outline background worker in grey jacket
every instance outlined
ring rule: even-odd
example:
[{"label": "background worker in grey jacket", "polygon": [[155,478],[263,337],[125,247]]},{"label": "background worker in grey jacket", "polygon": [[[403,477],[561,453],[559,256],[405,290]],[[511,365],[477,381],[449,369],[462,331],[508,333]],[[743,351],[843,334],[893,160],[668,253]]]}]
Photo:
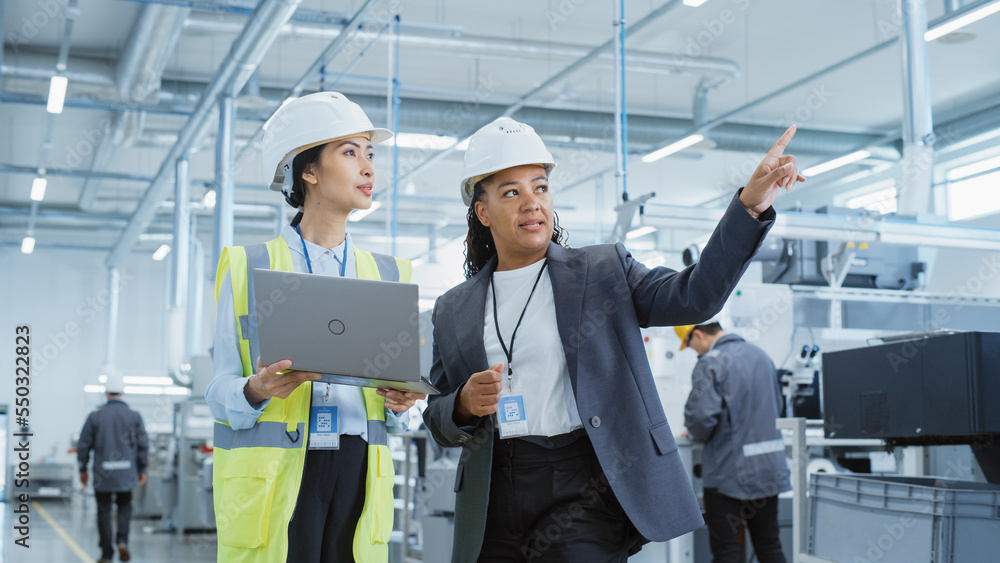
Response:
[{"label": "background worker in grey jacket", "polygon": [[[93,485],[97,501],[97,512],[99,543],[102,553],[99,563],[110,563],[117,543],[120,561],[130,561],[130,554],[127,547],[131,507],[132,489],[146,482],[145,468],[147,464],[148,440],[141,416],[122,401],[123,383],[121,375],[111,375],[105,386],[107,403],[89,415],[80,434],[77,449],[81,484],[86,487],[89,481],[87,469],[91,451],[94,450],[94,476]],[[112,496],[117,507],[117,533],[113,544],[112,539],[111,510]]]},{"label": "background worker in grey jacket", "polygon": [[702,325],[675,327],[682,343],[681,350],[689,346],[700,355],[692,376],[692,389],[685,407],[685,423],[692,440],[705,443],[702,460],[705,518],[709,531],[714,563],[744,562],[745,550],[742,541],[744,527],[749,530],[757,559],[762,563],[786,563],[781,547],[777,517],[777,494],[791,489],[782,435],[774,424],[782,408],[774,364],[764,351],[738,336],[723,332],[719,322],[710,322]]}]

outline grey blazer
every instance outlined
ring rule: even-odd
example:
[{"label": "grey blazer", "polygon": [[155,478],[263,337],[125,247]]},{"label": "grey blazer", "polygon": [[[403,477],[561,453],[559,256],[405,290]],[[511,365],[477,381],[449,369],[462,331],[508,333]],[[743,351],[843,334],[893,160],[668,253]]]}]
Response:
[{"label": "grey blazer", "polygon": [[[554,291],[557,323],[580,416],[610,486],[639,533],[650,541],[665,541],[698,528],[704,523],[655,388],[639,327],[692,324],[706,320],[720,310],[774,222],[775,210],[769,209],[755,221],[743,207],[736,195],[703,251],[699,263],[679,272],[663,267],[649,269],[635,260],[622,244],[569,249],[550,243],[548,269]],[[479,418],[470,426],[458,427],[451,418],[457,396],[470,375],[489,368],[483,341],[486,295],[496,262],[495,256],[479,273],[439,298],[433,312],[434,338],[431,380],[442,394],[431,397],[423,419],[436,441],[446,447],[463,446],[454,487],[456,498],[454,562],[473,562],[479,557],[486,521],[494,432],[490,417]]]}]

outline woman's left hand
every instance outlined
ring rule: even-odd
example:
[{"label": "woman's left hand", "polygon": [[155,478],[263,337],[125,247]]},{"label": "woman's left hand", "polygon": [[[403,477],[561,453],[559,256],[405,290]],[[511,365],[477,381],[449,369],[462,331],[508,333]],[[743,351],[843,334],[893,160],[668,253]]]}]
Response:
[{"label": "woman's left hand", "polygon": [[795,133],[797,126],[791,125],[773,146],[758,166],[744,188],[740,196],[740,200],[749,213],[756,218],[771,206],[781,188],[790,191],[792,186],[798,181],[805,181],[804,177],[798,174],[795,156],[782,154]]},{"label": "woman's left hand", "polygon": [[385,407],[396,412],[405,412],[415,405],[416,400],[426,399],[428,395],[420,393],[404,392],[388,389],[378,389],[377,393],[381,396],[385,397]]}]

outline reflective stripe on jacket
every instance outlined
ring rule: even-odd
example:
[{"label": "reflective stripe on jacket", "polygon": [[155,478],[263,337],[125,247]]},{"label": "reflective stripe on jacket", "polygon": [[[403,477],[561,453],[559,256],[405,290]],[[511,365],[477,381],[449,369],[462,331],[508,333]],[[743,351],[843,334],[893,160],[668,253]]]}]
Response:
[{"label": "reflective stripe on jacket", "polygon": [[[254,427],[236,431],[223,421],[216,421],[214,435],[213,491],[219,549],[218,562],[283,562],[287,556],[287,527],[295,507],[305,461],[312,382],[304,382],[285,399],[272,397]],[[366,501],[354,535],[354,556],[357,561],[388,561],[388,543],[392,529],[394,468],[387,445],[384,400],[374,389],[363,388],[368,423]],[[221,255],[216,278],[216,302],[226,272],[230,274],[243,376],[248,377],[255,373],[258,350],[254,287],[249,281],[255,268],[293,271],[291,254],[286,242],[280,236],[266,243],[242,247],[226,247]],[[389,256],[375,254],[355,248],[358,278],[409,282],[412,270],[410,262]]]}]

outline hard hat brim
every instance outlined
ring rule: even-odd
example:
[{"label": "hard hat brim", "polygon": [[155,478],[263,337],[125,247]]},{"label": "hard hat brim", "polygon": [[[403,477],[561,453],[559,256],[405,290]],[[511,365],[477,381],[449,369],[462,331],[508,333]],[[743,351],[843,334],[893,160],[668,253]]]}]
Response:
[{"label": "hard hat brim", "polygon": [[391,139],[394,135],[392,131],[384,128],[372,128],[374,129],[344,135],[303,146],[289,152],[276,167],[275,174],[273,179],[269,186],[270,190],[280,192],[282,191],[284,180],[284,174],[280,172],[281,168],[289,161],[302,152],[310,148],[339,140],[367,134],[370,140],[373,145],[381,143]]},{"label": "hard hat brim", "polygon": [[536,165],[545,168],[548,175],[557,166],[555,162],[518,162],[502,165],[493,170],[464,179],[462,183],[462,196],[464,204],[469,207],[472,203],[472,199],[474,194],[474,187],[476,183],[484,178],[510,168],[528,165]]}]

